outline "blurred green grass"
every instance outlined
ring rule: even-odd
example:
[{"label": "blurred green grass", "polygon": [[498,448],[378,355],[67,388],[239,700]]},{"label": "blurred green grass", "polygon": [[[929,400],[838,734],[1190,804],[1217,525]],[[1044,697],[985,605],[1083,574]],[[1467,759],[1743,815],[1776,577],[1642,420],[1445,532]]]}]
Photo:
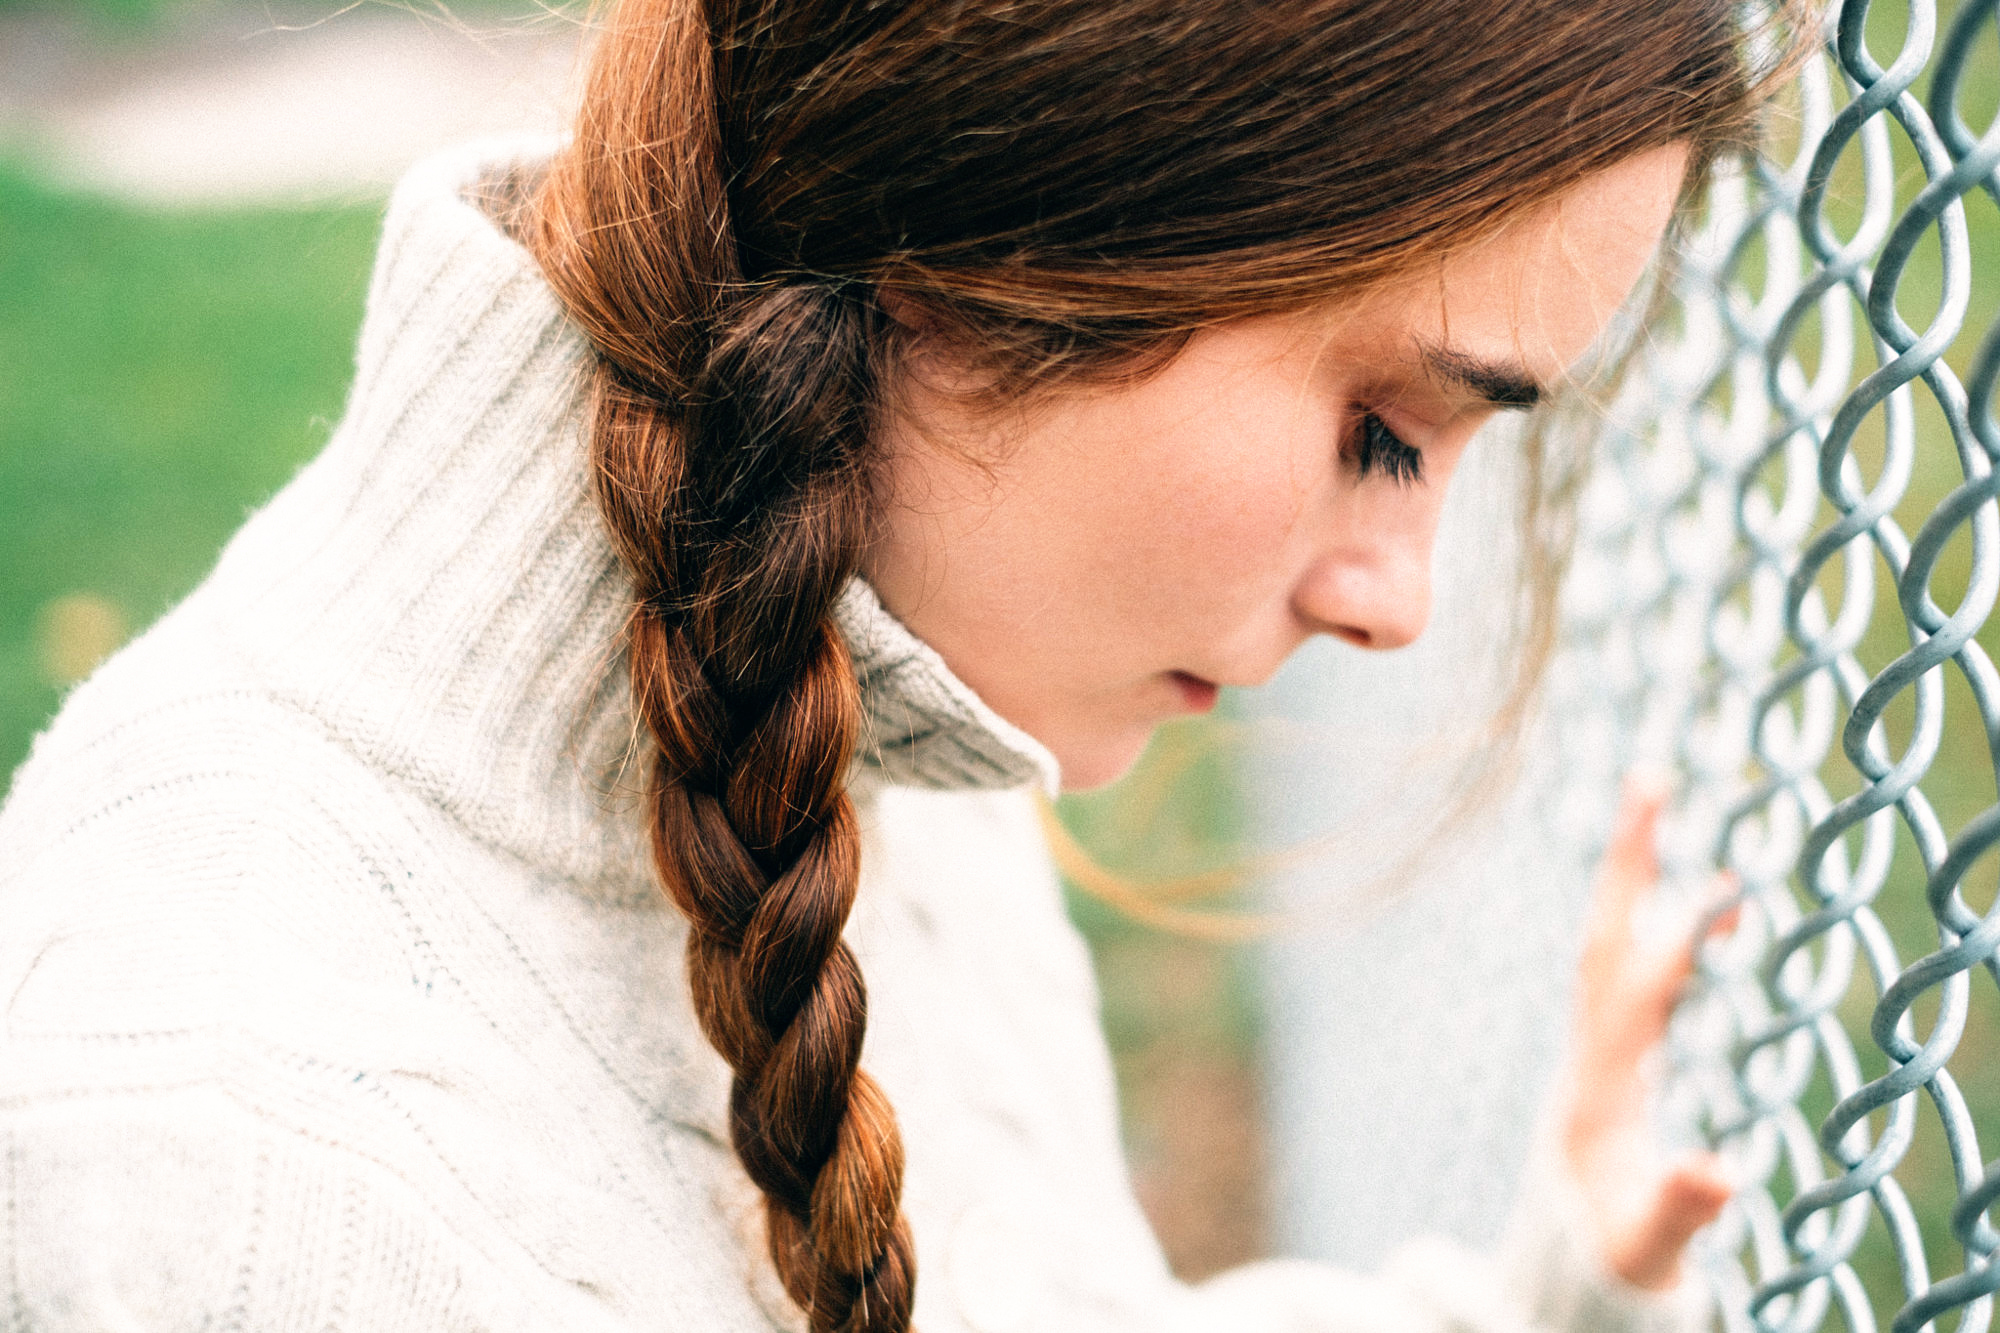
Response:
[{"label": "blurred green grass", "polygon": [[198,16],[202,10],[212,8],[216,0],[0,0],[0,16],[23,15],[38,17],[59,17],[106,35],[135,33],[156,27],[172,19]]},{"label": "blurred green grass", "polygon": [[65,596],[109,605],[130,630],[143,627],[196,584],[231,531],[324,442],[343,402],[379,214],[375,207],[214,213],[152,213],[53,192],[0,165],[0,408],[0,650],[0,774],[11,775],[67,684],[48,669],[51,609]]}]

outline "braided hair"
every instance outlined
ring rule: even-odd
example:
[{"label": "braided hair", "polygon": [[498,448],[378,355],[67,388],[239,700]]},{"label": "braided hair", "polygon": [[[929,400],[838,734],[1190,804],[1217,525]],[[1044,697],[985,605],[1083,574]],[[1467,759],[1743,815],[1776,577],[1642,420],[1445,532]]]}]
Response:
[{"label": "braided hair", "polygon": [[885,311],[885,293],[924,313],[923,331],[987,370],[995,394],[1049,392],[1080,377],[1143,373],[1204,324],[1336,298],[1430,258],[1624,157],[1673,141],[1689,144],[1698,168],[1750,137],[1760,73],[1749,65],[1729,0],[668,0],[611,0],[574,134],[535,193],[526,234],[548,280],[596,349],[589,430],[597,504],[633,584],[626,648],[632,695],[651,747],[646,810],[658,880],[688,921],[687,972],[702,1031],[734,1072],[728,1120],[735,1154],[765,1199],[770,1261],[815,1333],[901,1333],[911,1325],[917,1272],[900,1196],[904,1153],[889,1099],[860,1067],[868,993],[842,934],[860,881],[860,837],[845,783],[862,719],[858,687],[830,609],[867,551],[879,469],[870,446],[914,333]]}]

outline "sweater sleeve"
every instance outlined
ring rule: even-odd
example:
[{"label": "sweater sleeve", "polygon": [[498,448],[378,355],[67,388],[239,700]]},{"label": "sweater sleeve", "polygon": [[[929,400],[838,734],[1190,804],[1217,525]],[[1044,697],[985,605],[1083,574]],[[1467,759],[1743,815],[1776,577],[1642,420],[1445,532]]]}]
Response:
[{"label": "sweater sleeve", "polygon": [[1539,1145],[1529,1163],[1521,1196],[1498,1247],[1484,1253],[1438,1237],[1421,1238],[1400,1248],[1379,1274],[1363,1275],[1305,1261],[1280,1260],[1248,1264],[1194,1287],[1190,1299],[1187,1329],[1264,1329],[1289,1333],[1691,1333],[1706,1326],[1708,1302],[1692,1276],[1665,1293],[1640,1290],[1614,1276],[1601,1259],[1579,1191],[1555,1152]]},{"label": "sweater sleeve", "polygon": [[171,1333],[199,1329],[420,1331],[588,1330],[607,1333],[617,1326],[454,1229],[383,1164],[262,1120],[208,1087],[17,1104],[5,1117],[5,1269],[11,1277],[12,1326],[58,1333]]}]

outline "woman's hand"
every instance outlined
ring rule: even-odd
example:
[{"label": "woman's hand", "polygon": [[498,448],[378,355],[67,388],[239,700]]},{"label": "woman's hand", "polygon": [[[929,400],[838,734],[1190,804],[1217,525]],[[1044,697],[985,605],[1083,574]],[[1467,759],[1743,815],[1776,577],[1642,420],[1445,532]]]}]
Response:
[{"label": "woman's hand", "polygon": [[1634,911],[1658,880],[1654,835],[1664,796],[1629,784],[1615,833],[1602,868],[1581,964],[1574,1095],[1564,1127],[1564,1146],[1570,1167],[1594,1218],[1604,1258],[1614,1272],[1637,1288],[1662,1289],[1678,1281],[1681,1255],[1693,1233],[1716,1216],[1732,1192],[1715,1156],[1700,1152],[1670,1165],[1662,1160],[1648,1122],[1645,1060],[1664,1034],[1675,1003],[1692,970],[1699,941],[1692,930],[1666,949],[1644,947],[1633,936]]}]

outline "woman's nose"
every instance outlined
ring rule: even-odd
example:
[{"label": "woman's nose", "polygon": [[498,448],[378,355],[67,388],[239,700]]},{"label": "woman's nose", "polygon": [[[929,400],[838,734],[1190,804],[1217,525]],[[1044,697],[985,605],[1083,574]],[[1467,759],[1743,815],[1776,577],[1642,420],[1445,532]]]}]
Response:
[{"label": "woman's nose", "polygon": [[1421,540],[1407,540],[1359,551],[1350,550],[1327,555],[1298,584],[1294,609],[1312,633],[1331,634],[1359,647],[1384,650],[1404,647],[1418,639],[1427,624],[1432,598],[1430,533]]}]

